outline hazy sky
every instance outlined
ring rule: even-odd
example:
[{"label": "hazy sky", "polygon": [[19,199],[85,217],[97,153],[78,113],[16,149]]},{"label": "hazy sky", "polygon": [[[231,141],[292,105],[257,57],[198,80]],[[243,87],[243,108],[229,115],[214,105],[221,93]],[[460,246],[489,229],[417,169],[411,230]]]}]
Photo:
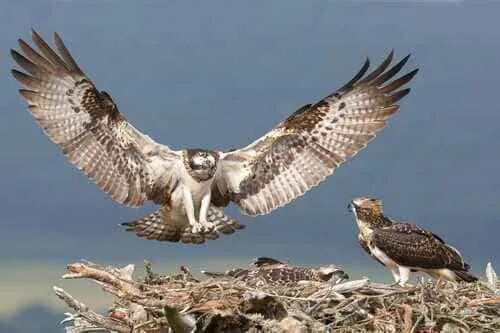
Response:
[{"label": "hazy sky", "polygon": [[[0,267],[6,272],[0,280],[13,282],[9,297],[13,297],[17,273],[9,275],[10,267],[56,267],[82,257],[109,264],[152,260],[167,268],[181,263],[220,262],[224,257],[243,262],[262,255],[288,259],[301,264],[338,263],[354,270],[363,267],[377,275],[383,271],[357,245],[353,216],[345,208],[354,195],[376,195],[384,201],[387,215],[430,228],[460,249],[475,271],[482,272],[487,260],[499,261],[500,204],[499,111],[497,99],[500,85],[500,6],[474,6],[458,2],[399,3],[390,1],[374,4],[319,1],[190,1],[149,2],[115,1],[4,1],[0,15],[1,77],[2,97],[0,101],[1,199]],[[37,29],[50,40],[52,31],[58,31],[83,69],[98,87],[111,92],[125,116],[139,129],[172,148],[189,147],[229,148],[245,145],[261,135],[300,106],[322,97],[352,78],[368,55],[375,67],[393,47],[398,58],[412,52],[407,69],[422,69],[411,84],[412,92],[403,100],[400,113],[391,120],[388,127],[357,157],[336,171],[335,176],[303,197],[269,215],[252,218],[240,215],[234,207],[229,211],[247,225],[246,230],[197,247],[146,241],[125,232],[117,225],[154,211],[153,205],[136,210],[117,205],[68,163],[37,127],[17,94],[18,86],[9,73],[12,63],[7,51],[16,45],[17,38],[29,39],[30,26]],[[37,281],[44,295],[55,281],[43,273]]]}]

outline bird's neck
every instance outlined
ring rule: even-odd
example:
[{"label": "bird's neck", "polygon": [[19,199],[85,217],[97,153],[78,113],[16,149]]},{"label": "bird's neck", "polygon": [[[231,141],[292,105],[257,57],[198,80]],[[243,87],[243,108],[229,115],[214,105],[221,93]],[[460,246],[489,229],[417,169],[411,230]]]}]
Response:
[{"label": "bird's neck", "polygon": [[366,224],[368,226],[372,228],[377,228],[389,226],[393,224],[393,222],[380,211],[357,209],[356,212],[356,218],[358,225],[362,224]]}]

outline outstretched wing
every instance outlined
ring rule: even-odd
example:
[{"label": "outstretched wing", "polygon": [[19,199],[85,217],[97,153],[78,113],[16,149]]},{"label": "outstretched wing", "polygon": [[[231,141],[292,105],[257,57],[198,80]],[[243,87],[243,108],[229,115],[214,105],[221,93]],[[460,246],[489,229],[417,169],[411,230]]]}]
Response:
[{"label": "outstretched wing", "polygon": [[454,270],[462,270],[467,269],[467,267],[458,251],[452,247],[445,244],[443,240],[431,232],[422,229],[413,224],[405,224],[401,223],[387,227],[376,229],[374,231],[372,243],[398,264],[411,267],[432,269],[435,268],[448,268]]},{"label": "outstretched wing", "polygon": [[418,70],[414,70],[403,76],[391,81],[408,60],[409,55],[387,71],[393,57],[392,51],[384,62],[371,73],[364,77],[370,64],[368,60],[354,78],[337,91],[312,105],[308,104],[302,107],[264,136],[244,148],[223,154],[220,161],[213,193],[213,202],[217,205],[227,205],[230,199],[238,203],[243,212],[250,215],[265,214],[303,194],[332,174],[337,167],[364,148],[386,124],[387,119],[398,110],[397,102],[409,93],[410,89],[397,90],[411,80]]},{"label": "outstretched wing", "polygon": [[66,158],[93,180],[105,192],[118,202],[132,206],[140,206],[146,199],[162,204],[168,195],[168,188],[174,185],[176,177],[172,171],[177,164],[181,163],[180,152],[171,150],[167,146],[160,145],[134,128],[118,110],[116,105],[109,94],[103,91],[98,91],[92,82],[81,70],[57,34],[54,37],[57,54],[36,32],[32,31],[32,39],[38,50],[34,49],[22,40],[18,42],[23,55],[11,49],[12,57],[27,73],[13,69],[12,73],[22,86],[20,93],[28,104],[28,108],[38,124],[52,141],[61,147]]}]

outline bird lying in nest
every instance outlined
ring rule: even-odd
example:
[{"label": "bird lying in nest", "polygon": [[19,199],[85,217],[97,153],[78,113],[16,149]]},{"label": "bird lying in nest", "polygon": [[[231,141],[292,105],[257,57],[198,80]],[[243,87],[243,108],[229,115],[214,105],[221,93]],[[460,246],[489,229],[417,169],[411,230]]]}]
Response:
[{"label": "bird lying in nest", "polygon": [[257,286],[264,284],[279,285],[287,285],[296,284],[301,281],[312,281],[323,282],[332,281],[337,283],[350,277],[338,266],[332,265],[316,267],[301,267],[293,266],[275,259],[267,257],[259,257],[253,263],[253,267],[247,268],[236,268],[223,272],[216,272],[202,271],[202,273],[210,277],[216,278],[225,277],[244,280]]}]

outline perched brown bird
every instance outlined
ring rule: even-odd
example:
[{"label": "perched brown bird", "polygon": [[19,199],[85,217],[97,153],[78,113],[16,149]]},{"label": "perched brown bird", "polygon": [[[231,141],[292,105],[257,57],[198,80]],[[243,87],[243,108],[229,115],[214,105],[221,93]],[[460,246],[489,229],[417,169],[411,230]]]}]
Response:
[{"label": "perched brown bird", "polygon": [[242,213],[249,215],[266,214],[300,196],[326,179],[338,167],[363,149],[386,124],[389,118],[399,110],[398,102],[409,93],[410,88],[402,88],[416,75],[417,69],[396,78],[408,59],[408,55],[392,67],[393,52],[372,72],[366,75],[369,65],[368,59],[360,71],[347,83],[321,100],[303,106],[260,138],[243,148],[227,151],[200,149],[173,149],[157,142],[134,127],[121,112],[109,93],[98,89],[92,80],[84,73],[58,35],[54,34],[54,50],[33,30],[32,37],[35,47],[19,39],[20,52],[11,50],[12,57],[25,72],[14,69],[12,73],[22,87],[20,94],[28,104],[28,109],[48,137],[59,146],[68,160],[96,183],[98,187],[120,204],[138,207],[149,201],[161,206],[157,211],[143,218],[124,224],[129,230],[146,239],[199,244],[218,237],[220,233],[229,234],[243,227],[235,220],[225,215],[224,209],[231,201],[238,205]]},{"label": "perched brown bird", "polygon": [[401,223],[387,217],[383,214],[382,203],[378,199],[366,197],[359,197],[352,200],[348,207],[354,213],[358,228],[358,237],[360,244],[366,252],[389,269],[397,283],[404,286],[408,281],[411,271],[422,271],[439,280],[474,282],[478,279],[469,272],[470,266],[464,262],[463,257],[457,249],[445,243],[443,239],[431,232],[423,229],[413,224]]}]

